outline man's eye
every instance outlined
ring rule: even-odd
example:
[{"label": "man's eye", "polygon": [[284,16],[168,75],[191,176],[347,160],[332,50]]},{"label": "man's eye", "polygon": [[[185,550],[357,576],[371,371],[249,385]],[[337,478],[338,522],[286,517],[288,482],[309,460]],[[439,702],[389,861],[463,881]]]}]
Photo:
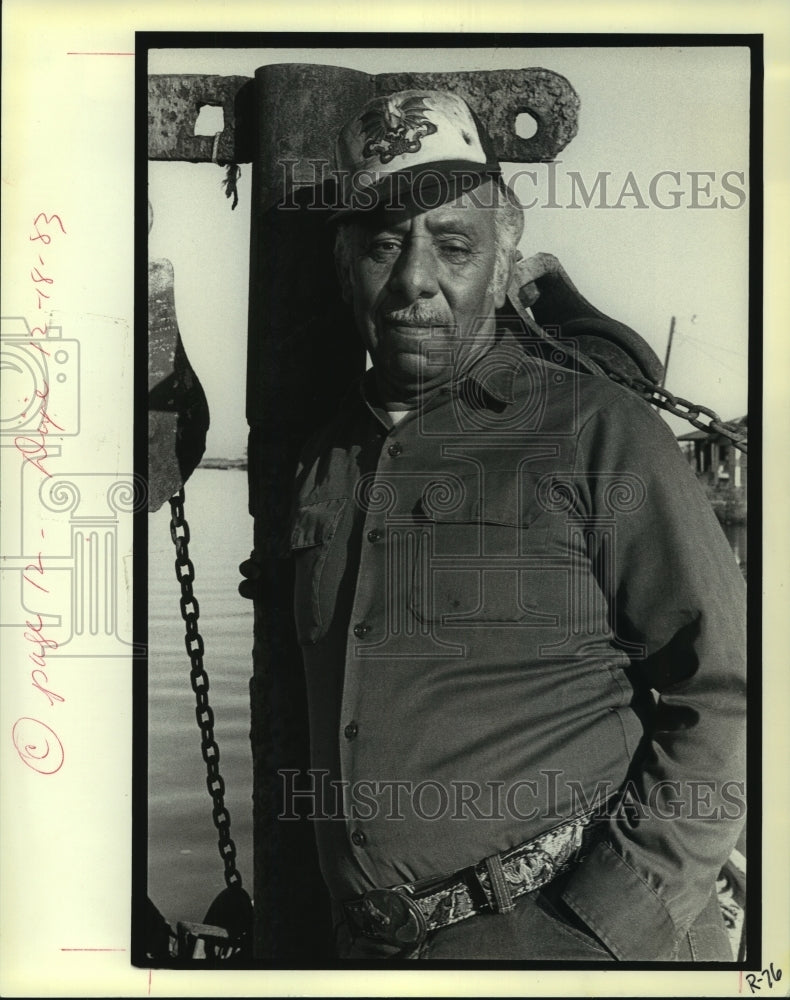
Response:
[{"label": "man's eye", "polygon": [[448,259],[454,261],[462,261],[468,259],[472,252],[471,248],[466,244],[458,242],[449,242],[441,244],[440,249],[441,253]]},{"label": "man's eye", "polygon": [[369,246],[369,254],[376,259],[380,259],[388,257],[398,253],[400,249],[400,245],[398,241],[381,239],[376,241]]}]

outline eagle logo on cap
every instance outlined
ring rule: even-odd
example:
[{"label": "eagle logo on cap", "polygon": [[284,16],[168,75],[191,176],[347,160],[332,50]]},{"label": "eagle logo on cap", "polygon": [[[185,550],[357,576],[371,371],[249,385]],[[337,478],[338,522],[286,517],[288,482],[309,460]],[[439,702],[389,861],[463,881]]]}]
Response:
[{"label": "eagle logo on cap", "polygon": [[437,127],[425,118],[424,113],[429,110],[420,96],[413,96],[405,99],[399,106],[389,98],[380,106],[370,109],[363,113],[360,120],[363,133],[366,140],[362,155],[367,159],[377,154],[382,164],[387,164],[398,155],[418,152],[421,147],[421,140],[427,136],[437,132]]}]

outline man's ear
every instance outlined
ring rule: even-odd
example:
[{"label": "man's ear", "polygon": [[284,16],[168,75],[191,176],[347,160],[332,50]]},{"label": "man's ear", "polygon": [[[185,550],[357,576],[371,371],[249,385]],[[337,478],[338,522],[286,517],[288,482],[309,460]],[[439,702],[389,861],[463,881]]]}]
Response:
[{"label": "man's ear", "polygon": [[503,267],[501,272],[498,276],[498,281],[494,290],[494,302],[495,308],[500,309],[505,305],[507,294],[514,277],[515,273],[517,259],[521,256],[515,249],[513,253],[508,255],[507,265]]},{"label": "man's ear", "polygon": [[495,290],[494,303],[496,309],[501,309],[505,304],[512,274],[512,269],[509,269],[507,278],[502,280],[498,288]]}]

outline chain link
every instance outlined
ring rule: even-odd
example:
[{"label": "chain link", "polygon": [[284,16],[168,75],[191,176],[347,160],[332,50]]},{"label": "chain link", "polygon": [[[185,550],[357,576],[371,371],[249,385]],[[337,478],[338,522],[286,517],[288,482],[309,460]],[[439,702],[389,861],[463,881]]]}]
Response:
[{"label": "chain link", "polygon": [[[729,439],[735,448],[746,454],[748,450],[745,430],[737,425],[723,421],[715,411],[701,404],[695,404],[683,398],[674,396],[671,392],[648,379],[641,376],[630,376],[616,370],[607,368],[606,374],[614,381],[636,392],[653,405],[689,422],[698,429],[717,433]],[[703,415],[707,420],[702,420]]]},{"label": "chain link", "polygon": [[176,551],[175,572],[181,587],[180,609],[185,625],[185,646],[191,663],[190,680],[196,699],[195,713],[201,736],[201,753],[207,769],[206,786],[213,803],[212,818],[219,835],[218,840],[219,852],[224,864],[226,886],[242,886],[242,878],[236,867],[236,847],[230,835],[231,817],[224,804],[225,783],[219,771],[220,752],[213,733],[214,715],[208,701],[209,679],[203,664],[204,643],[198,629],[199,605],[193,593],[194,567],[189,557],[188,545],[190,538],[189,527],[184,516],[184,492],[183,488],[170,499],[171,513],[170,532]]}]

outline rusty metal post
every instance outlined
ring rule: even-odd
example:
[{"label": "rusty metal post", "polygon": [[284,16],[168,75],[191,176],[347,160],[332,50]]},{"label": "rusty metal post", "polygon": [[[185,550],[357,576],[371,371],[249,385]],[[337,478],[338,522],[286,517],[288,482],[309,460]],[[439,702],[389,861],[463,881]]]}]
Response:
[{"label": "rusty metal post", "polygon": [[331,961],[332,951],[327,893],[319,872],[312,824],[305,819],[310,805],[304,802],[299,822],[277,819],[283,811],[283,784],[278,772],[287,768],[306,774],[309,764],[306,698],[303,667],[293,625],[290,561],[283,558],[298,451],[310,432],[328,419],[342,392],[364,369],[364,354],[336,286],[327,209],[311,208],[314,175],[310,159],[329,161],[334,137],[345,119],[373,95],[369,75],[323,66],[267,66],[256,72],[256,122],[253,160],[247,400],[250,509],[254,519],[254,558],[260,569],[258,597],[255,602],[253,665],[251,689],[255,855],[255,959],[266,966],[300,966]]}]

